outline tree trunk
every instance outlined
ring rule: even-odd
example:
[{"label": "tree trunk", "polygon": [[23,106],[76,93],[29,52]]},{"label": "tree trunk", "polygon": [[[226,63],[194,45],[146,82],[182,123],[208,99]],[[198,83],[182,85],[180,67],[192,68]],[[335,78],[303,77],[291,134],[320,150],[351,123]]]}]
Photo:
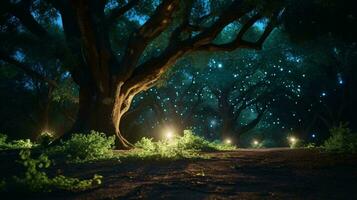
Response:
[{"label": "tree trunk", "polygon": [[[154,85],[163,73],[176,63],[178,59],[190,52],[206,50],[211,51],[231,51],[237,48],[244,48],[261,49],[262,44],[273,29],[273,22],[268,25],[257,42],[243,42],[242,37],[248,29],[259,18],[253,17],[239,33],[234,41],[223,45],[217,45],[212,43],[225,26],[253,10],[251,6],[241,8],[243,1],[234,1],[231,8],[217,20],[211,27],[206,29],[196,36],[183,40],[181,38],[182,34],[186,34],[189,27],[189,16],[190,6],[187,6],[186,11],[179,26],[174,29],[169,38],[169,44],[159,56],[154,56],[140,64],[140,59],[145,52],[146,47],[173,23],[175,14],[179,10],[180,0],[168,0],[161,3],[147,22],[131,35],[125,48],[121,61],[117,60],[117,52],[112,49],[111,44],[110,32],[111,28],[105,10],[106,1],[95,1],[77,0],[75,1],[60,1],[56,3],[62,15],[63,25],[68,44],[74,56],[82,67],[73,69],[72,74],[79,76],[76,82],[80,87],[80,102],[78,115],[73,131],[88,131],[92,129],[110,134],[116,134],[122,146],[127,147],[132,145],[120,134],[120,123],[123,116],[129,109],[133,97],[140,92],[146,90]],[[88,82],[93,86],[87,87]]]},{"label": "tree trunk", "polygon": [[[117,146],[119,148],[129,148],[133,145],[125,139],[121,134],[120,130],[115,125],[113,121],[113,111],[115,108],[115,106],[123,107],[124,105],[114,104],[114,97],[105,97],[97,92],[93,88],[86,86],[80,86],[79,103],[79,107],[77,115],[76,120],[71,130],[62,137],[62,139],[68,139],[72,133],[79,133],[88,134],[92,130],[105,133],[107,136],[116,135],[118,139]],[[119,116],[119,123],[122,116],[123,115]]]},{"label": "tree trunk", "polygon": [[80,87],[79,105],[79,109],[77,115],[76,121],[72,129],[72,132],[88,132],[91,130],[99,131],[107,134],[108,135],[112,135],[115,133],[115,129],[111,119],[111,113],[113,106],[113,104],[109,102],[107,103],[102,100],[97,98],[90,93],[91,91],[86,88]]},{"label": "tree trunk", "polygon": [[[38,134],[39,133],[46,131],[50,131],[49,119],[50,117],[51,99],[53,88],[54,87],[50,86],[49,87],[45,96],[39,96],[40,117],[39,130]],[[36,137],[38,137],[37,135]]]},{"label": "tree trunk", "polygon": [[235,127],[235,123],[236,123],[234,114],[233,109],[229,102],[229,90],[227,89],[225,90],[219,91],[215,93],[215,94],[218,99],[219,104],[218,105],[218,110],[221,116],[222,121],[221,136],[221,137],[223,141],[228,139],[232,141],[234,143],[238,143],[237,138],[235,132],[234,133]]},{"label": "tree trunk", "polygon": [[231,118],[223,118],[222,121],[223,122],[221,130],[221,137],[223,141],[227,139],[230,139],[233,143],[237,143],[238,142],[237,140],[236,133],[234,131],[235,127],[234,120],[233,122]]}]

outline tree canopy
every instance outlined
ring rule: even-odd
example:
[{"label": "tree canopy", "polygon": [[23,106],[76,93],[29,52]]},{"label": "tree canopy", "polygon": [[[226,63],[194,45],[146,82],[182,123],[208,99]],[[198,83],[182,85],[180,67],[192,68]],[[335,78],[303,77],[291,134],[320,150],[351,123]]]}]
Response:
[{"label": "tree canopy", "polygon": [[[304,118],[307,122],[318,117],[325,125],[350,120],[350,114],[341,114],[344,109],[333,106],[353,107],[352,102],[340,103],[354,98],[351,89],[354,83],[352,64],[355,51],[355,3],[351,0],[308,1],[248,0],[190,0],[186,1],[172,0],[100,0],[52,0],[3,0],[0,9],[0,49],[2,92],[3,96],[10,93],[9,88],[14,88],[14,94],[24,95],[28,105],[39,103],[38,107],[27,107],[23,112],[26,123],[30,117],[35,125],[34,130],[45,130],[58,125],[59,121],[65,121],[60,129],[65,138],[76,132],[102,131],[110,135],[116,133],[122,147],[128,147],[132,144],[126,139],[131,133],[122,134],[121,128],[128,129],[134,122],[134,109],[155,107],[159,120],[170,118],[180,124],[181,129],[194,126],[204,121],[200,129],[209,126],[207,122],[214,119],[230,125],[227,131],[220,127],[221,132],[243,132],[248,128],[263,127],[269,121],[267,116],[277,116],[273,122],[305,130],[312,127],[299,127],[293,123]],[[146,102],[144,106],[136,106],[141,103],[135,100],[133,109],[129,111],[134,97],[156,85],[160,86],[137,97]],[[9,112],[16,116],[22,111],[12,109],[23,102],[18,99],[10,103]],[[331,90],[342,95],[340,101],[330,95]],[[288,118],[281,105],[292,108]],[[323,110],[340,113],[326,118],[328,113],[322,114]],[[4,122],[3,127],[10,131],[14,125]],[[325,98],[315,97],[317,92]],[[137,115],[144,119],[141,110]],[[336,78],[338,82],[332,82],[330,78]],[[249,118],[243,119],[250,110]],[[235,119],[229,123],[226,119]],[[170,110],[168,115],[163,110]],[[295,119],[299,112],[300,118]]]}]

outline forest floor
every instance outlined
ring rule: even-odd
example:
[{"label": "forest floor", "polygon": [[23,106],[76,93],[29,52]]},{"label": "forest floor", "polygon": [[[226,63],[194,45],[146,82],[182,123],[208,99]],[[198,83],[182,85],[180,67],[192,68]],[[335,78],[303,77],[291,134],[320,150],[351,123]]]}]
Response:
[{"label": "forest floor", "polygon": [[276,149],[244,149],[235,151],[208,153],[210,159],[183,160],[169,161],[127,161],[119,163],[118,161],[105,161],[89,164],[73,165],[63,168],[63,172],[67,175],[90,178],[95,173],[104,176],[102,186],[88,191],[74,194],[68,193],[52,194],[48,196],[36,197],[36,199],[186,199],[311,199],[357,199],[357,155],[331,154],[309,149],[295,149],[280,148]]}]

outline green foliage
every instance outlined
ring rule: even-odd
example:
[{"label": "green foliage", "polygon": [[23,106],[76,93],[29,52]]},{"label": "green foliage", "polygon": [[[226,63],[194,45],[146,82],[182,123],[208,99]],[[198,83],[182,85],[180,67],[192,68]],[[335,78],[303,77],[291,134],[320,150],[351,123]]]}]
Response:
[{"label": "green foliage", "polygon": [[212,149],[212,150],[219,151],[230,151],[235,150],[238,148],[235,146],[230,144],[226,144],[221,142],[217,140],[209,143],[209,147],[213,148]]},{"label": "green foliage", "polygon": [[254,141],[251,143],[251,147],[254,148],[263,148],[264,147],[264,143],[262,142]]},{"label": "green foliage", "polygon": [[5,190],[6,184],[7,183],[3,180],[0,180],[0,192]]},{"label": "green foliage", "polygon": [[304,145],[304,147],[310,149],[317,148],[317,145],[314,143],[307,143],[309,144]]},{"label": "green foliage", "polygon": [[268,138],[264,139],[261,143],[262,147],[267,148],[275,147],[277,146],[276,141],[270,138]]},{"label": "green foliage", "polygon": [[357,151],[357,134],[355,133],[351,133],[351,131],[346,123],[342,123],[338,126],[340,127],[335,127],[329,130],[331,135],[324,143],[324,147],[327,151],[334,152],[349,152],[356,153]]},{"label": "green foliage", "polygon": [[41,133],[37,138],[37,142],[40,144],[45,146],[50,144],[55,138],[53,134],[47,131],[45,131]]},{"label": "green foliage", "polygon": [[198,153],[201,151],[210,151],[233,150],[237,148],[231,145],[219,143],[220,142],[210,142],[201,137],[195,135],[189,130],[185,130],[183,137],[176,137],[171,139],[163,140],[157,142],[151,141],[153,139],[143,138],[135,144],[136,149],[132,150],[127,156],[129,157],[148,158],[167,158],[171,159],[188,158],[196,158],[203,157]]},{"label": "green foliage", "polygon": [[293,136],[288,136],[287,139],[288,139],[289,147],[291,148],[295,148],[302,147],[303,141],[302,141],[297,138]]},{"label": "green foliage", "polygon": [[4,134],[0,134],[0,144],[2,144],[6,143],[7,137],[8,136]]},{"label": "green foliage", "polygon": [[0,150],[15,149],[29,149],[37,145],[33,143],[28,139],[24,140],[19,140],[7,141],[7,136],[3,134],[0,134]]},{"label": "green foliage", "polygon": [[100,159],[105,159],[110,158],[114,155],[112,150],[114,146],[115,140],[115,136],[108,137],[103,133],[96,132],[91,130],[90,134],[75,134],[68,140],[62,141],[60,145],[51,148],[47,150],[48,155],[53,156],[66,156],[66,159],[70,162],[85,162],[92,161]]},{"label": "green foliage", "polygon": [[26,171],[23,177],[13,176],[13,182],[6,187],[7,190],[13,190],[17,191],[21,189],[22,192],[50,192],[55,190],[76,191],[83,191],[93,187],[93,186],[101,184],[102,176],[98,175],[94,175],[93,179],[82,180],[75,178],[68,177],[61,175],[56,176],[50,179],[47,174],[39,169],[45,169],[50,167],[51,162],[46,155],[42,154],[36,159],[31,158],[31,152],[28,150],[22,150],[19,155],[20,155],[20,159],[18,162],[24,166]]},{"label": "green foliage", "polygon": [[156,159],[165,158],[173,159],[180,158],[188,158],[199,157],[198,152],[197,154],[194,150],[188,149],[178,148],[178,144],[176,140],[174,141],[165,140],[156,142],[152,142],[152,138],[149,139],[144,137],[139,141],[135,144],[136,149],[132,150],[128,155],[128,157],[139,158],[158,158]]},{"label": "green foliage", "polygon": [[64,80],[63,80],[59,86],[60,87],[55,88],[55,89],[52,94],[52,100],[55,102],[61,103],[70,102],[74,103],[79,100],[77,100],[78,93],[78,89],[75,84],[74,84],[72,79],[68,78]]},{"label": "green foliage", "polygon": [[83,191],[88,189],[91,188],[96,185],[100,185],[102,182],[102,178],[104,178],[100,175],[95,174],[92,179],[82,180],[81,180],[77,178],[71,178],[61,175],[54,177],[51,181],[53,186],[61,190],[78,191]]}]

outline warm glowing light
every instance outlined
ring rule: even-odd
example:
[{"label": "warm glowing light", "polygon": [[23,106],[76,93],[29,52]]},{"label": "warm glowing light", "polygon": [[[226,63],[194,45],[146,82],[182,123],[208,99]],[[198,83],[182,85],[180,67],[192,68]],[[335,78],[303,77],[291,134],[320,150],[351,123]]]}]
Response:
[{"label": "warm glowing light", "polygon": [[287,138],[289,142],[290,148],[295,148],[297,146],[298,142],[298,138],[294,137],[295,136],[291,136]]},{"label": "warm glowing light", "polygon": [[45,137],[43,136],[50,137],[54,137],[54,133],[51,131],[46,129],[44,130],[40,133],[41,138],[42,137]]},{"label": "warm glowing light", "polygon": [[165,138],[168,140],[171,140],[174,136],[174,134],[172,130],[166,130],[164,134],[165,134]]},{"label": "warm glowing light", "polygon": [[226,139],[225,142],[227,144],[231,144],[233,142],[229,139]]},{"label": "warm glowing light", "polygon": [[260,144],[259,143],[257,140],[253,140],[253,144],[256,145]]}]

